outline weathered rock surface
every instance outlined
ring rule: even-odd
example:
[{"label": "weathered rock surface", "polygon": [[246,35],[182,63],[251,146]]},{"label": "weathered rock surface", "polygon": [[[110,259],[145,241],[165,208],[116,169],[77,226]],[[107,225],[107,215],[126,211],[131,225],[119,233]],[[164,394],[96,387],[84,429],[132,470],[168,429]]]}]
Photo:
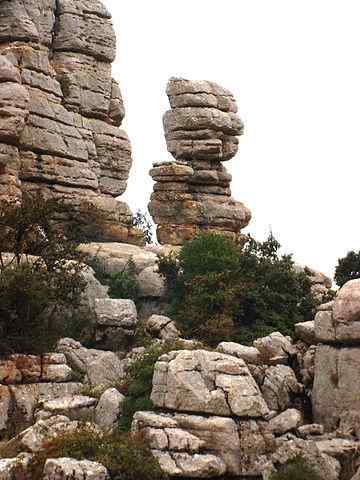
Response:
[{"label": "weathered rock surface", "polygon": [[173,321],[168,317],[161,315],[157,315],[153,314],[147,321],[146,324],[146,328],[149,333],[158,338],[165,341],[170,340],[175,340],[180,338],[180,333],[174,321]]},{"label": "weathered rock surface", "polygon": [[110,342],[114,344],[118,339],[120,342],[122,338],[135,335],[137,323],[138,323],[136,304],[131,300],[125,299],[95,299],[94,309],[95,317],[96,340],[99,341]]},{"label": "weathered rock surface", "polygon": [[326,344],[317,346],[315,358],[315,365],[314,384],[312,394],[314,421],[323,424],[328,431],[335,429],[339,424],[340,420],[345,412],[349,412],[360,408],[360,399],[358,393],[360,389],[360,381],[358,373],[360,366],[360,280],[353,280],[346,283],[338,292],[334,301],[322,306],[315,317],[315,334],[318,341]]},{"label": "weathered rock surface", "polygon": [[360,279],[347,282],[338,292],[334,301],[326,305],[323,309],[318,312],[315,318],[315,334],[318,341],[326,343],[336,343],[349,344],[360,343]]},{"label": "weathered rock surface", "polygon": [[43,480],[65,479],[80,480],[110,480],[109,474],[106,468],[98,463],[85,460],[76,460],[69,458],[59,458],[55,459],[48,459],[45,464]]},{"label": "weathered rock surface", "polygon": [[112,431],[116,427],[116,423],[122,412],[122,405],[125,399],[124,395],[120,394],[118,390],[114,388],[110,388],[105,391],[100,398],[95,413],[95,423],[103,430],[107,432]]},{"label": "weathered rock surface", "polygon": [[338,348],[334,346],[326,345],[322,345],[317,348],[315,359],[315,374],[312,398],[314,419],[318,423],[323,424],[327,430],[331,430],[337,427],[342,413],[349,410],[356,410],[360,409],[360,399],[359,395],[360,387],[360,378],[359,374],[360,364],[360,347],[354,347]]},{"label": "weathered rock surface", "polygon": [[203,413],[224,416],[253,417],[262,417],[268,413],[268,408],[255,381],[251,375],[244,361],[224,354],[202,350],[182,350],[164,355],[160,358],[155,367],[151,398],[155,406],[177,411]]},{"label": "weathered rock surface", "polygon": [[124,108],[119,87],[111,76],[111,64],[115,58],[116,41],[110,14],[99,1],[92,1],[90,7],[82,0],[75,0],[70,4],[67,0],[25,1],[0,1],[0,198],[17,198],[23,192],[39,189],[46,195],[65,198],[76,207],[88,202],[100,208],[107,215],[108,225],[104,232],[104,239],[138,241],[131,225],[131,213],[127,205],[115,199],[125,191],[131,165],[131,146],[126,133],[119,128],[124,116]]},{"label": "weathered rock surface", "polygon": [[233,239],[238,237],[242,228],[248,224],[251,218],[251,213],[243,204],[234,200],[231,196],[230,184],[232,177],[221,163],[234,157],[238,149],[238,136],[243,134],[243,124],[237,114],[237,106],[232,94],[220,86],[208,81],[195,81],[173,78],[168,83],[167,92],[172,109],[164,114],[164,127],[168,150],[176,160],[171,162],[155,163],[150,173],[155,183],[154,189],[149,206],[149,210],[157,226],[157,235],[160,243],[165,244],[180,245],[202,231],[219,232]]},{"label": "weathered rock surface", "polygon": [[95,258],[107,274],[111,275],[122,272],[126,269],[127,264],[130,260],[134,264],[137,278],[140,289],[139,295],[143,298],[156,299],[161,298],[165,293],[164,279],[159,275],[157,264],[158,258],[157,254],[168,254],[173,250],[167,247],[155,247],[151,246],[141,247],[134,245],[122,243],[110,243],[92,243],[81,246],[82,252],[88,255],[92,258]]},{"label": "weathered rock surface", "polygon": [[59,341],[57,345],[57,350],[65,355],[69,364],[71,365],[73,369],[84,375],[84,381],[94,387],[98,386],[111,387],[118,385],[125,375],[125,363],[119,359],[115,352],[92,349],[88,349],[84,347],[78,342],[72,339],[65,338]]}]

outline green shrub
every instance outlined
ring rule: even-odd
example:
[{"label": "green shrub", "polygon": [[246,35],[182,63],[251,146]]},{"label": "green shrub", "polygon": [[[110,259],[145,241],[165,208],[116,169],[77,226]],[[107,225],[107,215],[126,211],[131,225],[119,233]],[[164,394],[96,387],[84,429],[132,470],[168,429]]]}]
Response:
[{"label": "green shrub", "polygon": [[90,260],[88,260],[88,264],[94,269],[96,278],[104,285],[109,286],[109,290],[108,293],[111,298],[118,299],[130,299],[136,302],[138,301],[140,293],[140,288],[136,273],[136,266],[132,259],[128,261],[122,271],[114,274],[108,274],[105,270],[100,260],[96,256]]},{"label": "green shrub", "polygon": [[310,466],[308,465],[302,457],[296,457],[283,466],[275,473],[271,476],[271,480],[320,480],[321,478],[319,474]]},{"label": "green shrub", "polygon": [[170,314],[177,322],[185,335],[204,341],[210,345],[214,345],[223,340],[231,340],[249,344],[257,337],[279,330],[285,334],[294,334],[294,323],[312,319],[314,314],[316,304],[311,292],[311,283],[308,276],[295,270],[291,256],[279,255],[280,245],[272,235],[264,242],[258,242],[249,237],[243,245],[238,245],[219,235],[211,234],[204,234],[185,244],[177,256],[159,258],[159,271],[165,277],[169,300],[171,304]]},{"label": "green shrub", "polygon": [[[16,352],[37,354],[49,351],[60,336],[73,335],[81,329],[78,316],[82,295],[86,285],[82,273],[84,268],[83,257],[78,250],[78,242],[66,236],[64,227],[58,220],[72,209],[62,201],[53,199],[44,199],[40,194],[32,195],[24,194],[21,202],[0,203],[0,351],[4,354]],[[13,256],[6,255],[1,252],[13,252]]]},{"label": "green shrub", "polygon": [[339,259],[336,267],[335,274],[335,280],[338,286],[342,287],[348,281],[360,278],[360,252],[351,251],[344,257]]},{"label": "green shrub", "polygon": [[121,433],[106,434],[100,435],[94,428],[84,425],[74,432],[67,433],[54,439],[45,446],[44,450],[36,454],[32,460],[31,467],[32,478],[41,478],[45,462],[49,458],[57,458],[68,457],[80,460],[86,459],[92,461],[97,462],[105,466],[109,470],[112,480],[163,480],[166,478],[161,469],[158,462],[153,456],[149,447],[145,441],[139,436]]},{"label": "green shrub", "polygon": [[153,226],[151,221],[146,213],[142,213],[139,209],[132,219],[132,226],[137,228],[142,231],[144,239],[146,245],[149,244],[153,243]]},{"label": "green shrub", "polygon": [[139,283],[136,276],[136,268],[134,262],[131,260],[129,260],[126,265],[122,272],[114,274],[109,277],[109,295],[111,298],[130,299],[137,301],[139,297],[140,291]]},{"label": "green shrub", "polygon": [[160,344],[155,344],[146,349],[145,352],[132,362],[127,373],[127,376],[120,390],[127,397],[123,403],[123,411],[119,423],[119,429],[122,431],[130,431],[132,421],[134,414],[138,411],[152,410],[153,406],[150,398],[152,389],[152,383],[155,364],[162,355],[174,350],[179,350],[185,348],[177,342],[167,342]]}]

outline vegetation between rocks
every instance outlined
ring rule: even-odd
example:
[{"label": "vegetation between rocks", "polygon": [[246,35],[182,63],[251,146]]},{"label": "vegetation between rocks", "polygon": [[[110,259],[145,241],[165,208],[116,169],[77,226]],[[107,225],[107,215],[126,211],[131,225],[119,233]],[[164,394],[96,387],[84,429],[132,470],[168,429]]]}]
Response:
[{"label": "vegetation between rocks", "polygon": [[271,476],[271,480],[320,480],[320,476],[315,470],[315,469],[308,465],[305,460],[301,457],[296,457],[284,465],[275,473]]},{"label": "vegetation between rocks", "polygon": [[46,460],[50,458],[73,458],[79,460],[85,459],[102,464],[109,470],[112,480],[165,480],[166,476],[162,471],[157,460],[153,456],[148,445],[141,436],[125,433],[100,434],[98,430],[91,426],[84,424],[74,432],[65,433],[49,442],[41,452],[36,453],[32,460],[31,469],[32,478],[42,478],[42,474]]},{"label": "vegetation between rocks", "polygon": [[82,273],[85,267],[83,255],[78,252],[79,240],[67,234],[67,228],[58,221],[69,213],[75,218],[76,214],[73,209],[58,199],[46,199],[39,194],[32,195],[24,194],[20,202],[3,202],[0,206],[0,252],[13,252],[9,254],[0,253],[0,348],[2,353],[42,353],[50,351],[57,339],[65,334],[77,337],[81,327],[80,315],[75,314],[79,309],[83,292],[86,286]]},{"label": "vegetation between rocks", "polygon": [[214,345],[224,340],[230,340],[246,343],[277,330],[287,335],[294,334],[294,323],[313,319],[316,303],[311,291],[311,282],[306,272],[298,272],[295,268],[291,255],[280,255],[280,245],[272,235],[264,242],[259,242],[249,237],[241,244],[237,244],[219,235],[213,234],[203,234],[184,245],[179,254],[159,258],[159,270],[166,280],[171,317],[176,320],[185,335]]}]

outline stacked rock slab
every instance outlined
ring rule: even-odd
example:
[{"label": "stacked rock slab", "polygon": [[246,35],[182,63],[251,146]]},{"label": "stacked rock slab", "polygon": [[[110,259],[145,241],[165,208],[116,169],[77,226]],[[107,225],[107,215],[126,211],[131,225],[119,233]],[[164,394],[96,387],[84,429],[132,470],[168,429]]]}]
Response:
[{"label": "stacked rock slab", "polygon": [[160,243],[165,244],[180,245],[202,231],[219,232],[233,239],[237,238],[240,232],[250,221],[251,213],[243,204],[234,200],[231,196],[230,184],[232,177],[226,170],[222,163],[234,157],[238,149],[238,136],[243,135],[243,124],[237,113],[237,104],[231,92],[214,83],[206,81],[193,81],[171,78],[166,89],[172,109],[164,114],[164,127],[167,146],[175,161],[154,164],[150,173],[155,183],[149,206],[149,210],[157,226],[157,235]]},{"label": "stacked rock slab", "polygon": [[[359,411],[360,407],[360,378],[359,374],[360,368],[360,280],[354,280],[345,284],[339,291],[334,301],[324,305],[320,309],[315,318],[315,334],[317,341],[322,343],[316,348],[315,363],[315,376],[312,396],[314,420],[322,424],[329,430],[336,428],[340,425],[348,423],[348,418],[355,415],[358,419],[356,423],[360,425]],[[357,425],[352,421],[353,426]]]},{"label": "stacked rock slab", "polygon": [[110,14],[99,0],[2,0],[0,4],[0,198],[6,199],[19,197],[23,192],[38,189],[45,195],[53,194],[56,198],[64,197],[77,206],[89,201],[105,212],[115,237],[124,241],[128,238],[131,213],[127,205],[115,199],[125,191],[131,165],[131,147],[126,133],[119,128],[124,116],[124,108],[118,84],[111,77],[111,65],[115,58],[116,41]]}]

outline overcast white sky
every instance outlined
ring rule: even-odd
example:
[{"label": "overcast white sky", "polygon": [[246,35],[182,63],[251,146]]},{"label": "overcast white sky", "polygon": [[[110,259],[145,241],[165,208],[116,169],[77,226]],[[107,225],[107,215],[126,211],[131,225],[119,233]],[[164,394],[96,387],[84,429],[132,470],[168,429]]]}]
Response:
[{"label": "overcast white sky", "polygon": [[171,158],[167,152],[163,133],[162,116],[168,106],[165,88],[169,76],[213,80],[230,89],[238,100],[240,114],[246,127],[238,155],[228,164],[233,175],[233,196],[247,204],[253,212],[253,220],[247,230],[261,240],[271,229],[287,251],[293,253],[297,261],[331,274],[338,258],[351,249],[360,249],[360,228],[359,224],[360,168],[359,120],[360,108],[360,31],[359,26],[360,2],[355,0],[168,0],[103,0],[112,13],[118,40],[118,55],[113,74],[120,82],[127,112],[124,124],[132,142],[134,163],[127,192],[124,197],[133,209],[146,207],[152,188],[148,171],[154,161],[163,161]]}]

